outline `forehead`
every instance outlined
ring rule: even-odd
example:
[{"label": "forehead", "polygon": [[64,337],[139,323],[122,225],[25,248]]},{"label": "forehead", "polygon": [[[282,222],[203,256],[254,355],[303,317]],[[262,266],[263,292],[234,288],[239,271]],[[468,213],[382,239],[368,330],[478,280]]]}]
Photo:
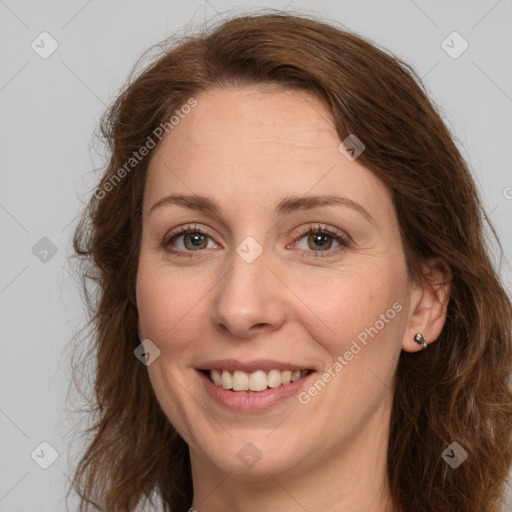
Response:
[{"label": "forehead", "polygon": [[340,142],[331,112],[321,100],[310,92],[267,87],[251,87],[212,89],[195,96],[197,103],[162,140],[150,163],[145,194],[145,211],[162,196],[174,192],[208,194],[230,203],[234,208],[256,209],[277,203],[283,195],[338,194],[359,202],[380,204],[381,210],[377,215],[390,214],[391,200],[389,192],[382,182],[356,160],[350,162],[338,149]]},{"label": "forehead", "polygon": [[[312,152],[335,145],[338,139],[331,113],[319,99],[307,91],[285,90],[271,85],[236,88],[212,89],[204,92],[197,96],[197,105],[180,123],[173,131],[175,140],[185,143],[185,150],[200,149],[204,147],[215,150],[216,157],[230,159],[236,152],[240,154],[264,151],[260,157],[296,157],[301,156],[311,160],[315,156]],[[232,145],[236,140],[237,146]],[[168,139],[172,138],[170,133]]]}]

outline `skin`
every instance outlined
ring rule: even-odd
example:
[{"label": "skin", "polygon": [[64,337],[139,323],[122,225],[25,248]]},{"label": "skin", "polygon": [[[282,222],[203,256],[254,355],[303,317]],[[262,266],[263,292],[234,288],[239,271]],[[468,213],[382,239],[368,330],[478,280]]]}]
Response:
[{"label": "skin", "polygon": [[[160,349],[160,356],[147,367],[153,388],[166,415],[189,445],[194,485],[194,507],[200,512],[232,511],[259,512],[263,510],[308,511],[392,512],[386,478],[386,453],[396,364],[402,349],[411,352],[422,350],[412,339],[420,331],[430,344],[439,336],[445,321],[448,286],[440,284],[448,277],[442,262],[431,260],[423,265],[429,280],[409,279],[397,219],[388,188],[357,160],[350,161],[337,149],[340,142],[329,110],[317,97],[305,92],[251,86],[208,90],[196,96],[197,105],[164,137],[150,163],[143,202],[143,226],[137,282],[138,332],[140,340],[149,339]],[[278,359],[316,370],[320,379],[366,327],[372,326],[397,302],[402,308],[322,390],[305,405],[293,397],[267,410],[250,413],[230,411],[212,401],[194,369],[210,359]],[[333,195],[348,198],[365,208],[373,220],[346,206],[325,206],[277,215],[274,206],[288,195]],[[149,211],[163,197],[175,193],[208,195],[219,204],[220,216],[170,204]],[[162,240],[175,229],[191,223],[207,233],[200,249],[194,249],[189,236],[178,235],[167,246],[191,257],[175,256],[162,246]],[[321,224],[351,237],[348,248],[329,235],[319,248],[300,230]],[[250,235],[263,248],[260,256],[248,264],[235,250]],[[262,456],[253,467],[244,466],[236,455],[248,441],[257,447]]]}]

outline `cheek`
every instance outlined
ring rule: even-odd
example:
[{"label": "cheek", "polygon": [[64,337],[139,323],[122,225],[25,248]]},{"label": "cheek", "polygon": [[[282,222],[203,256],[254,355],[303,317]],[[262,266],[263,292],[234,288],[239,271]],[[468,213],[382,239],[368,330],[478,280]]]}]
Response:
[{"label": "cheek", "polygon": [[143,336],[157,342],[161,339],[165,331],[171,329],[177,318],[177,307],[176,294],[166,286],[163,280],[153,278],[142,270],[139,273],[137,281],[137,304],[139,316],[139,320]]},{"label": "cheek", "polygon": [[190,341],[192,335],[196,340],[198,336],[191,331],[197,323],[196,318],[209,318],[211,314],[208,310],[208,293],[214,284],[210,276],[205,273],[201,274],[195,273],[191,279],[191,273],[169,268],[148,258],[141,256],[137,278],[137,303],[141,335],[153,341],[160,349],[163,355],[186,349],[191,350]]},{"label": "cheek", "polygon": [[154,392],[167,417],[182,435],[192,430],[187,420],[190,416],[189,407],[190,395],[182,391],[188,387],[189,368],[197,351],[197,345],[190,340],[197,340],[197,335],[194,331],[198,316],[208,319],[204,297],[207,291],[195,285],[191,287],[189,278],[180,277],[177,272],[172,272],[158,264],[150,265],[141,258],[137,280],[137,302],[141,335],[155,344],[160,351],[158,358],[147,369]]},{"label": "cheek", "polygon": [[317,276],[311,273],[302,280],[296,289],[297,295],[307,307],[303,307],[303,318],[309,318],[313,337],[332,355],[342,353],[349,349],[352,341],[358,339],[364,343],[365,339],[389,338],[396,339],[396,334],[402,326],[401,314],[406,290],[404,286],[405,272],[398,265],[377,260],[359,265],[348,265],[336,272],[330,272],[328,281],[319,272]]}]

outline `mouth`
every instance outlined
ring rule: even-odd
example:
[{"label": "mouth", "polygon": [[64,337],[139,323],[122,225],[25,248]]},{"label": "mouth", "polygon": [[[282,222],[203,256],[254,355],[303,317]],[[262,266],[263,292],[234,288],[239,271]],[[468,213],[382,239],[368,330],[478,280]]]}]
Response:
[{"label": "mouth", "polygon": [[247,413],[262,413],[280,405],[284,407],[293,407],[294,402],[290,400],[294,397],[313,379],[318,370],[309,367],[304,363],[273,359],[224,359],[205,362],[195,368],[207,394],[213,401],[209,400],[205,403],[205,407],[214,407],[213,412],[219,412],[218,408]]},{"label": "mouth", "polygon": [[252,392],[257,393],[286,386],[305,378],[314,371],[310,369],[294,370],[273,368],[275,369],[261,369],[250,372],[239,370],[230,370],[215,368],[210,369],[198,370],[202,373],[217,387],[234,393],[245,392]]}]

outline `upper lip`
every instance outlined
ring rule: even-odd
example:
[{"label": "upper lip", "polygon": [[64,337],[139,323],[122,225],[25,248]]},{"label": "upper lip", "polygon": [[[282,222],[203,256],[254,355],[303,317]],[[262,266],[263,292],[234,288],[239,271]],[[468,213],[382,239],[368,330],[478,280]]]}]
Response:
[{"label": "upper lip", "polygon": [[205,362],[197,367],[198,370],[210,370],[215,369],[231,371],[238,370],[248,372],[253,372],[259,370],[269,370],[273,369],[288,370],[307,370],[312,368],[306,364],[305,365],[295,364],[274,360],[266,359],[247,361],[242,361],[234,359],[224,359]]}]

